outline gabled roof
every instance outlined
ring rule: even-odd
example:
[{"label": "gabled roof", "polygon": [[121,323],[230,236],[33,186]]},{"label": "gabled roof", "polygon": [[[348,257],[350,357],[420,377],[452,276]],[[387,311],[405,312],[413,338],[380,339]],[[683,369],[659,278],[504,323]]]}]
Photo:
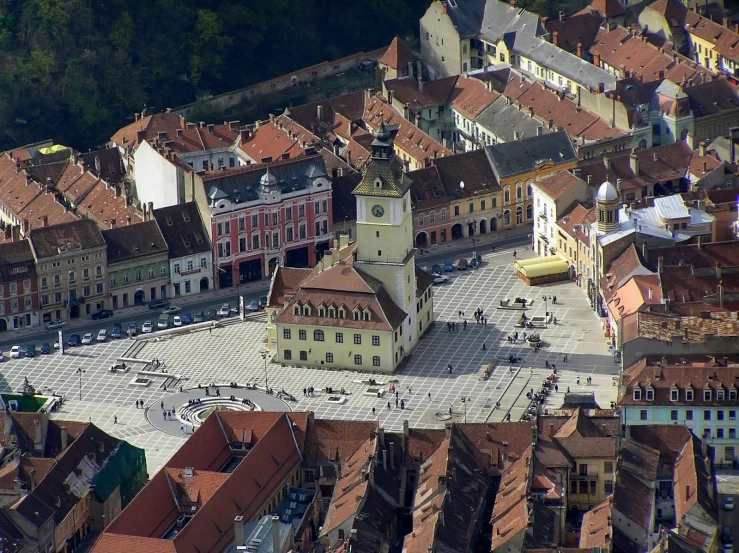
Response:
[{"label": "gabled roof", "polygon": [[726,27],[716,22],[693,11],[688,10],[685,16],[684,22],[686,31],[714,45],[714,48],[718,55],[735,61],[739,59],[739,40],[734,30]]},{"label": "gabled roof", "polygon": [[560,131],[552,134],[532,137],[514,142],[504,143],[484,147],[499,182],[503,179],[509,177],[535,171],[540,162],[550,162],[554,165],[576,161],[577,157],[569,137],[566,131]]},{"label": "gabled roof", "polygon": [[344,462],[354,455],[358,449],[366,445],[371,433],[377,433],[379,429],[377,421],[353,421],[322,419],[315,419],[310,422],[308,426],[304,456],[306,464],[310,466],[316,466],[328,462]]},{"label": "gabled roof", "polygon": [[77,247],[83,250],[106,246],[100,230],[93,220],[86,219],[52,226],[30,229],[29,238],[36,260],[52,257],[59,255],[59,249],[68,246]]},{"label": "gabled roof", "polygon": [[281,159],[295,159],[304,153],[304,146],[296,139],[291,137],[280,129],[274,120],[256,127],[246,140],[242,142],[241,135],[236,141],[236,148],[242,152],[256,163],[266,162]]},{"label": "gabled roof", "polygon": [[448,16],[458,33],[461,39],[471,38],[477,36],[481,28],[487,2],[486,0],[461,0],[460,2],[446,2]]},{"label": "gabled roof", "polygon": [[579,544],[579,548],[590,550],[597,547],[606,550],[610,550],[611,544],[613,537],[613,531],[611,520],[613,494],[601,502],[593,507],[583,515]]},{"label": "gabled roof", "polygon": [[186,124],[185,119],[168,112],[164,112],[150,115],[144,113],[135,115],[135,121],[119,129],[111,138],[111,142],[123,148],[126,148],[138,145],[138,131],[145,131],[144,139],[147,141],[157,137],[159,132],[173,132],[177,129],[185,128]]},{"label": "gabled roof", "polygon": [[[605,4],[606,0],[595,0],[595,2],[579,11],[562,19],[555,17],[547,19],[545,24],[550,36],[557,31],[557,43],[559,47],[573,54],[577,54],[578,48],[582,48],[582,53],[587,52],[594,42],[599,28],[603,20],[603,15],[594,4]],[[614,3],[618,5],[618,0],[607,0],[609,5]]]},{"label": "gabled roof", "polygon": [[450,106],[470,120],[476,120],[479,115],[499,97],[499,93],[489,90],[483,83],[476,79],[468,77],[467,75],[461,75],[456,79],[455,86],[449,100]]},{"label": "gabled roof", "polygon": [[132,259],[143,258],[152,255],[166,254],[169,250],[156,220],[152,220],[134,225],[128,225],[102,231],[102,235],[107,245],[107,257],[108,263],[124,262]]},{"label": "gabled roof", "polygon": [[649,531],[651,528],[653,516],[652,510],[653,500],[653,493],[647,485],[627,471],[619,471],[616,476],[613,497],[613,508],[618,510],[622,515],[629,518],[640,527]]},{"label": "gabled roof", "polygon": [[383,55],[379,58],[378,63],[382,65],[385,65],[396,70],[406,68],[409,62],[413,62],[414,60],[413,54],[407,44],[403,40],[396,36],[392,41]]},{"label": "gabled roof", "polygon": [[556,200],[563,194],[583,181],[568,171],[561,171],[544,178],[537,182],[535,186],[550,198]]},{"label": "gabled roof", "polygon": [[[685,88],[685,93],[689,100],[690,107],[696,118],[704,117],[739,108],[739,96],[736,89],[729,81],[724,78],[708,81]],[[737,43],[739,41],[739,36],[735,35]]]},{"label": "gabled roof", "polygon": [[211,246],[200,214],[195,201],[182,204],[156,209],[153,212],[154,217],[163,236],[170,253],[170,257],[174,259],[196,254],[210,252]]},{"label": "gabled roof", "polygon": [[646,305],[660,305],[662,302],[662,289],[659,275],[634,275],[616,290],[612,297],[608,300],[607,307],[612,316],[615,321],[619,321],[625,316],[635,312]]},{"label": "gabled roof", "polygon": [[704,523],[707,519],[715,525],[718,521],[716,505],[710,487],[714,485],[703,454],[701,441],[692,434],[690,440],[686,444],[675,463],[674,486],[673,485],[675,504],[675,520],[678,525],[683,524],[690,526],[693,519],[697,519]]},{"label": "gabled roof", "polygon": [[492,539],[491,550],[499,549],[527,528],[530,516],[528,502],[528,494],[531,476],[531,465],[533,461],[533,455],[531,449],[522,456],[503,471],[498,491],[496,495],[491,521],[492,527]]}]

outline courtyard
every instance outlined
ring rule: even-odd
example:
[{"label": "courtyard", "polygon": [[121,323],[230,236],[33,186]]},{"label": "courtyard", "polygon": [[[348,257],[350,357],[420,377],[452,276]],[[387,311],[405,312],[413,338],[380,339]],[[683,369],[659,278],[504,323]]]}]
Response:
[{"label": "courtyard", "polygon": [[[556,364],[558,389],[547,398],[544,409],[560,408],[566,391],[591,393],[603,409],[616,399],[618,367],[606,344],[601,325],[582,290],[570,281],[530,289],[513,274],[511,253],[500,250],[485,256],[485,264],[476,271],[454,272],[449,284],[435,287],[436,322],[404,368],[393,375],[301,368],[265,362],[262,355],[265,344],[264,319],[241,322],[233,321],[214,329],[136,341],[122,340],[73,349],[66,354],[7,361],[2,367],[1,392],[19,392],[26,376],[41,394],[62,394],[67,401],[53,417],[93,422],[112,434],[146,450],[150,475],[157,471],[197,426],[197,415],[186,409],[191,401],[205,397],[205,388],[215,383],[223,398],[233,394],[266,410],[312,410],[318,418],[362,420],[377,419],[386,430],[399,431],[407,418],[411,427],[424,428],[442,427],[448,422],[496,422],[521,420],[531,405],[526,392],[540,389],[542,381],[553,372],[546,364]],[[548,309],[559,322],[537,330],[545,346],[536,351],[520,340],[514,344],[507,338],[517,330],[521,336],[525,329],[515,327],[523,311],[499,308],[501,301],[518,297],[528,299],[527,317],[543,316]],[[148,385],[134,385],[137,367],[126,373],[109,370],[120,357],[162,361],[157,369],[147,368]],[[482,308],[488,325],[476,324],[473,311]],[[263,391],[266,383],[275,393],[268,397]],[[174,411],[173,419],[166,421],[163,411]],[[482,376],[482,368],[492,366],[487,379]],[[303,389],[312,387],[316,392],[304,396]],[[457,331],[451,331],[446,323],[457,323]],[[557,297],[556,305],[541,297]],[[256,390],[243,391],[245,385],[257,386]],[[378,382],[375,387],[368,384],[370,377]],[[232,382],[240,386],[230,393]],[[510,356],[521,360],[510,364]]]}]

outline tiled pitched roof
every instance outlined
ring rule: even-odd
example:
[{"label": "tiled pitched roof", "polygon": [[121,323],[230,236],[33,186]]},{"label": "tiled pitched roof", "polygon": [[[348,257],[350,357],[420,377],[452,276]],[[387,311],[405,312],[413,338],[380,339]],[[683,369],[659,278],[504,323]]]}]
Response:
[{"label": "tiled pitched roof", "polygon": [[304,150],[300,143],[297,139],[291,138],[279,128],[276,122],[272,121],[261,125],[253,131],[247,140],[243,143],[240,137],[236,141],[237,147],[246,155],[257,163],[259,163],[263,160],[294,159],[303,154]]},{"label": "tiled pitched roof", "polygon": [[379,58],[378,63],[397,70],[407,67],[408,63],[414,61],[413,55],[409,47],[403,40],[396,36],[392,41],[383,55]]},{"label": "tiled pitched roof", "polygon": [[610,550],[613,533],[611,521],[612,506],[613,496],[611,495],[602,502],[593,507],[583,515],[580,535],[579,546],[582,549],[591,550],[596,547],[606,550]]},{"label": "tiled pitched roof", "polygon": [[326,462],[347,461],[369,438],[371,432],[377,433],[379,429],[377,421],[347,421],[324,419],[316,419],[309,423],[308,428],[304,453],[305,462],[312,467]]},{"label": "tiled pitched roof", "polygon": [[617,448],[618,422],[608,421],[600,428],[588,417],[583,413],[582,409],[577,409],[573,414],[556,432],[553,436],[554,440],[573,458],[593,457],[615,457]]},{"label": "tiled pitched roof", "polygon": [[[470,197],[477,193],[483,193],[489,191],[497,191],[501,190],[500,186],[490,161],[484,150],[480,149],[436,160],[435,165],[442,183],[450,198],[457,199]],[[464,189],[459,186],[459,182],[464,182]]]},{"label": "tiled pitched roof", "polygon": [[168,129],[160,132],[152,138],[147,138],[152,144],[164,146],[179,154],[185,154],[216,150],[221,150],[229,148],[239,136],[238,122],[229,123],[225,122],[221,124],[201,125],[189,124],[184,128]]},{"label": "tiled pitched roof", "polygon": [[268,298],[268,307],[283,308],[285,304],[285,300],[289,300],[298,290],[301,282],[311,274],[312,269],[304,268],[295,268],[279,266],[275,272],[274,276],[271,283]]},{"label": "tiled pitched roof", "polygon": [[[582,48],[582,52],[587,52],[594,42],[597,33],[603,19],[602,15],[597,10],[593,4],[562,20],[555,17],[547,19],[546,28],[550,35],[557,31],[557,46],[573,54],[578,54],[578,47]],[[618,5],[618,0],[608,0],[609,4],[614,2]],[[595,0],[600,3],[605,3],[605,0]]]},{"label": "tiled pitched roof", "polygon": [[[411,77],[403,77],[384,81],[384,86],[388,91],[392,91],[395,99],[403,104],[407,104],[410,111],[417,111],[445,105],[448,100],[448,96],[443,98],[432,96],[425,91],[427,85],[424,82],[424,92],[420,91],[416,80]],[[451,83],[455,82],[456,77],[451,77]]]},{"label": "tiled pitched roof", "polygon": [[528,493],[530,484],[531,472],[532,454],[530,450],[504,470],[496,496],[491,520],[492,528],[492,539],[491,550],[499,549],[520,533],[525,530],[529,522]]},{"label": "tiled pitched roof", "polygon": [[685,27],[686,31],[714,45],[714,48],[718,55],[733,60],[739,60],[739,35],[732,29],[727,28],[719,23],[712,20],[697,13],[689,10],[685,16]]},{"label": "tiled pitched roof", "polygon": [[127,198],[118,194],[117,190],[104,181],[100,179],[77,206],[78,214],[96,222],[100,228],[108,228],[114,224],[119,226],[140,223],[142,219],[141,215]]},{"label": "tiled pitched roof", "polygon": [[177,129],[183,129],[186,125],[185,120],[171,113],[165,112],[151,115],[145,115],[138,120],[118,130],[111,138],[111,142],[123,148],[138,145],[138,132],[142,130],[146,131],[144,139],[149,140],[156,138],[159,132],[173,132]]},{"label": "tiled pitched roof", "polygon": [[[364,108],[365,91],[357,91],[302,105],[289,108],[289,118],[308,131],[323,138],[327,133],[335,128],[336,124],[335,115],[338,114],[355,123],[361,121]],[[319,119],[319,106],[321,115]]]},{"label": "tiled pitched roof", "polygon": [[568,171],[560,171],[550,176],[543,178],[534,185],[551,199],[556,200],[563,194],[575,186],[583,181]]},{"label": "tiled pitched roof", "polygon": [[363,119],[369,128],[374,132],[378,129],[381,123],[393,126],[398,124],[399,128],[394,140],[395,145],[404,151],[424,167],[428,161],[436,158],[454,155],[452,152],[437,142],[424,132],[405,119],[390,106],[380,96],[375,95],[366,102]]},{"label": "tiled pitched roof", "polygon": [[615,321],[619,321],[625,316],[635,312],[645,305],[658,305],[662,303],[662,289],[659,275],[637,275],[632,277],[615,291],[608,301],[607,308]]},{"label": "tiled pitched roof", "polygon": [[499,181],[505,178],[534,171],[540,162],[551,162],[554,166],[575,161],[577,157],[567,132],[560,131],[552,134],[532,137],[514,142],[502,143],[485,147],[485,151],[491,163],[496,176]]},{"label": "tiled pitched roof", "polygon": [[687,7],[679,0],[657,0],[646,7],[662,15],[672,27],[682,27],[685,21],[686,15],[689,13]]},{"label": "tiled pitched roof", "polygon": [[168,253],[169,249],[155,219],[135,225],[122,226],[102,231],[103,237],[107,245],[107,255],[108,263],[115,263],[148,256]]},{"label": "tiled pitched roof", "polygon": [[716,525],[716,506],[712,497],[713,493],[709,488],[713,485],[703,453],[700,440],[693,435],[686,444],[675,463],[674,485],[673,485],[675,505],[675,520],[678,525],[689,523],[685,518],[691,514],[695,514],[702,518],[697,511],[702,510]]},{"label": "tiled pitched roof", "polygon": [[470,120],[475,120],[480,114],[485,109],[489,106],[499,97],[498,93],[487,89],[485,85],[476,79],[467,77],[466,75],[460,75],[456,81],[455,86],[450,98],[450,106]]},{"label": "tiled pitched roof", "polygon": [[210,252],[211,246],[200,214],[195,201],[182,204],[156,209],[153,213],[160,230],[169,249],[171,258],[178,258],[200,253]]},{"label": "tiled pitched roof", "polygon": [[[736,89],[729,81],[724,78],[717,79],[684,88],[685,93],[688,97],[690,106],[696,118],[704,117],[739,108],[739,96]],[[739,35],[736,35],[736,41],[739,42]],[[718,161],[714,159],[711,161]]]},{"label": "tiled pitched roof", "polygon": [[[110,147],[104,149],[85,153],[81,153],[81,157],[90,171],[110,184],[117,184],[122,180],[126,173],[119,149],[115,147]],[[44,183],[45,180],[39,181]]]},{"label": "tiled pitched roof", "polygon": [[626,13],[626,9],[621,4],[618,0],[593,0],[590,4],[590,8],[598,11],[603,16],[607,18],[617,17]]},{"label": "tiled pitched roof", "polygon": [[22,240],[17,242],[11,242],[0,244],[0,266],[14,265],[35,260],[28,240]]},{"label": "tiled pitched roof", "polygon": [[442,182],[439,174],[436,165],[407,173],[413,182],[411,188],[412,207],[415,212],[420,212],[429,209],[444,207],[449,205],[449,197]]},{"label": "tiled pitched roof", "polygon": [[648,481],[657,479],[660,463],[660,451],[649,446],[630,439],[625,439],[622,443],[619,453],[619,462],[618,466],[619,470],[628,471],[641,478]]},{"label": "tiled pitched roof", "polygon": [[653,493],[647,485],[627,471],[619,471],[616,476],[613,496],[613,508],[618,510],[621,514],[629,518],[636,523],[642,528],[649,530],[653,516],[652,509],[652,497]]},{"label": "tiled pitched roof", "polygon": [[580,202],[576,200],[564,213],[562,217],[557,222],[559,228],[566,233],[588,246],[590,245],[590,233],[585,231],[587,226],[596,222],[596,212],[594,202]]},{"label": "tiled pitched roof", "polygon": [[630,244],[624,252],[612,261],[610,267],[608,267],[601,287],[608,301],[622,285],[626,283],[629,278],[635,274],[647,274],[652,272],[643,265],[642,258],[637,249],[635,244]]},{"label": "tiled pitched roof", "polygon": [[67,223],[46,227],[32,229],[28,236],[37,260],[58,255],[58,248],[70,244],[77,244],[86,249],[106,246],[100,230],[93,220],[84,219]]}]

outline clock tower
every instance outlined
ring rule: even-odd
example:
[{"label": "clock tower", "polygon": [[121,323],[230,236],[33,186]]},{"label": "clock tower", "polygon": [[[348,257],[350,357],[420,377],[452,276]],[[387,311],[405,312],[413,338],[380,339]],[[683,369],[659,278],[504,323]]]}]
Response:
[{"label": "clock tower", "polygon": [[[356,266],[370,275],[380,280],[397,305],[415,319],[416,283],[410,191],[412,181],[404,174],[402,161],[395,155],[393,145],[394,133],[398,131],[381,123],[371,145],[372,150],[371,161],[364,170],[362,180],[353,191],[356,198],[357,214],[357,233]],[[414,321],[409,333],[416,334]]]}]

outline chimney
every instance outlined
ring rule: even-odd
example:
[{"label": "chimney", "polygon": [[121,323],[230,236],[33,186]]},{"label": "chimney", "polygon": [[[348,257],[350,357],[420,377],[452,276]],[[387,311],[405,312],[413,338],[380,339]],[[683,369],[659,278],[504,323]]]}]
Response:
[{"label": "chimney", "polygon": [[447,423],[446,425],[445,423],[445,435],[446,439],[451,439],[452,426],[451,423]]},{"label": "chimney", "polygon": [[138,145],[145,141],[146,135],[146,130],[141,130],[137,131],[137,133],[136,144]]},{"label": "chimney", "polygon": [[716,278],[721,279],[722,277],[722,269],[720,265],[720,263],[716,263],[715,268]]},{"label": "chimney", "polygon": [[448,9],[447,2],[444,0],[441,1],[442,10],[442,14],[447,15],[448,13]]},{"label": "chimney", "polygon": [[394,96],[394,91],[392,90],[388,90],[388,95],[387,99],[389,104],[391,105],[393,104]]},{"label": "chimney", "polygon": [[648,259],[648,246],[646,242],[645,241],[642,245],[642,254],[645,259]]},{"label": "chimney", "polygon": [[659,275],[660,274],[663,272],[663,266],[664,258],[663,256],[659,256],[658,259],[658,265],[657,269]]},{"label": "chimney", "polygon": [[176,138],[182,138],[183,133],[183,129],[179,128],[180,129],[176,129]]},{"label": "chimney", "polygon": [[249,140],[251,136],[251,130],[249,129],[242,129],[240,132],[240,140],[241,144],[244,144],[249,141]]},{"label": "chimney", "polygon": [[148,220],[147,205],[145,202],[142,202],[141,207],[142,207],[143,215],[143,221],[145,222]]},{"label": "chimney", "polygon": [[580,58],[584,57],[583,56],[583,46],[582,42],[578,42],[577,45],[577,56]]},{"label": "chimney", "polygon": [[28,234],[29,230],[29,223],[28,219],[23,219],[22,223],[23,233],[24,236]]},{"label": "chimney", "polygon": [[553,436],[554,434],[554,425],[555,424],[551,423],[549,425],[549,436]]},{"label": "chimney", "polygon": [[322,121],[323,119],[323,107],[322,105],[318,105],[317,108],[317,119],[318,121]]},{"label": "chimney", "polygon": [[61,438],[61,449],[62,451],[66,450],[66,449],[68,445],[68,434],[66,426],[62,426],[60,430]]},{"label": "chimney", "polygon": [[504,463],[508,461],[508,445],[509,445],[507,441],[503,441],[502,444],[502,451],[503,461]]},{"label": "chimney", "polygon": [[419,59],[416,63],[417,77],[418,87],[420,92],[423,92],[423,82],[422,63]]},{"label": "chimney", "polygon": [[48,217],[47,215],[44,215],[41,217],[42,221],[42,225],[43,227],[47,227],[48,225]]},{"label": "chimney", "polygon": [[215,125],[213,124],[208,124],[207,126],[207,130],[209,134],[214,134],[214,130]]},{"label": "chimney", "polygon": [[695,149],[695,136],[692,132],[688,132],[686,138],[686,142],[692,151],[693,150]]},{"label": "chimney", "polygon": [[[600,54],[598,53],[594,54],[593,55],[593,63],[596,67],[600,67]],[[600,90],[597,91],[600,92]]]},{"label": "chimney", "polygon": [[95,170],[98,176],[100,175],[101,171],[101,162],[99,156],[96,156],[94,160],[94,162]]},{"label": "chimney", "polygon": [[29,471],[30,489],[32,492],[35,488],[37,483],[36,476],[36,472],[35,468],[33,468]]},{"label": "chimney", "polygon": [[272,524],[273,553],[282,553],[279,526],[279,516],[272,516],[271,520]]},{"label": "chimney", "polygon": [[543,127],[539,126],[538,125],[536,132],[537,132],[537,136],[542,136],[543,134]]},{"label": "chimney", "polygon": [[153,202],[148,202],[148,215],[150,221],[153,217]]},{"label": "chimney", "polygon": [[686,485],[685,490],[685,497],[684,499],[686,500],[690,498],[690,494],[691,490],[690,485]]},{"label": "chimney", "polygon": [[387,455],[387,449],[382,449],[382,465],[385,470],[388,470]]},{"label": "chimney", "polygon": [[243,545],[245,544],[244,516],[239,515],[234,518],[234,541],[236,546]]},{"label": "chimney", "polygon": [[134,115],[134,119],[137,123],[141,118],[141,117],[140,113],[135,113]]},{"label": "chimney", "polygon": [[5,441],[9,442],[12,431],[12,417],[10,413],[6,411],[4,421],[4,437]]},{"label": "chimney", "polygon": [[639,158],[637,154],[633,153],[631,153],[629,157],[630,165],[630,167],[635,177],[639,177]]},{"label": "chimney", "polygon": [[564,22],[565,20],[565,12],[563,11],[559,11],[559,20],[560,22]]},{"label": "chimney", "polygon": [[[706,156],[706,143],[705,141],[701,141],[699,144],[699,154],[702,156]],[[733,147],[732,150],[733,152]]]},{"label": "chimney", "polygon": [[552,39],[552,44],[556,45],[554,46],[559,46],[559,35],[558,31],[554,31],[551,33]]}]

